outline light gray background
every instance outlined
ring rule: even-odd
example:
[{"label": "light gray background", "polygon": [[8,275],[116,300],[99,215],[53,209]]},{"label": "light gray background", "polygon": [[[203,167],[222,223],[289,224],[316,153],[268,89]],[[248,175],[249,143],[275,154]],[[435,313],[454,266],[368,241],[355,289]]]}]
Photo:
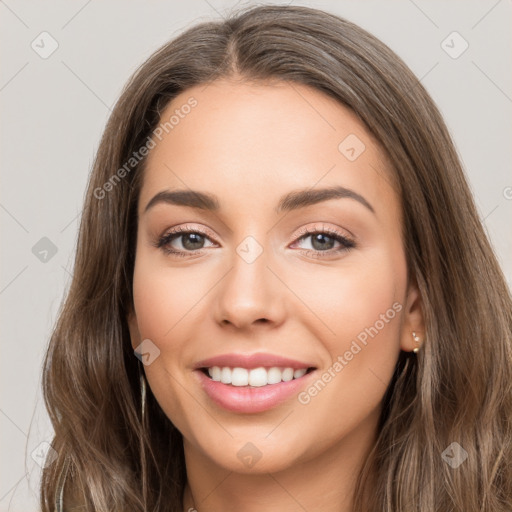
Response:
[{"label": "light gray background", "polygon": [[[69,0],[37,3],[14,0],[0,0],[1,46],[0,99],[2,108],[0,221],[2,230],[0,288],[2,336],[0,426],[1,432],[0,511],[36,511],[40,470],[30,454],[42,442],[50,440],[52,432],[39,390],[42,359],[62,298],[70,282],[79,218],[88,175],[107,117],[129,75],[159,46],[196,22],[224,15],[233,7],[255,2],[208,0],[190,0],[186,2]],[[436,101],[451,131],[466,170],[482,217],[510,285],[512,276],[512,178],[510,170],[512,138],[512,38],[511,34],[512,8],[511,0],[469,1],[296,1],[292,3],[322,8],[352,20],[379,37],[405,60]],[[455,30],[470,44],[468,48],[457,60],[448,55],[440,44]],[[58,42],[58,48],[47,60],[40,57],[30,45],[45,30]],[[44,263],[31,250],[42,237],[50,238],[58,252]],[[460,41],[448,39],[447,44],[459,48]]]}]

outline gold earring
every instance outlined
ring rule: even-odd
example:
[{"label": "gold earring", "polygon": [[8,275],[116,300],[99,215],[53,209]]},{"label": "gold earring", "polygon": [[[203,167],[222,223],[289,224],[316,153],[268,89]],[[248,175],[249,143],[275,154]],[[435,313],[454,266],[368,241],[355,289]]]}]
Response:
[{"label": "gold earring", "polygon": [[419,344],[420,340],[419,336],[417,336],[416,332],[413,331],[412,334],[414,340],[418,346],[416,346],[413,350],[413,351],[416,355],[419,351]]}]

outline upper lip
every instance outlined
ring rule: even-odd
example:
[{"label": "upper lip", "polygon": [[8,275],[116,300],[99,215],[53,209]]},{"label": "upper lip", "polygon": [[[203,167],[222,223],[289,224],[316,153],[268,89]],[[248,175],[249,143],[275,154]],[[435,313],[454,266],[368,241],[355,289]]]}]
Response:
[{"label": "upper lip", "polygon": [[283,357],[278,355],[266,353],[242,354],[230,353],[232,354],[223,354],[199,361],[194,367],[195,369],[210,368],[214,366],[223,367],[229,367],[233,368],[238,367],[249,369],[261,367],[278,367],[300,369],[313,367],[312,364]]}]

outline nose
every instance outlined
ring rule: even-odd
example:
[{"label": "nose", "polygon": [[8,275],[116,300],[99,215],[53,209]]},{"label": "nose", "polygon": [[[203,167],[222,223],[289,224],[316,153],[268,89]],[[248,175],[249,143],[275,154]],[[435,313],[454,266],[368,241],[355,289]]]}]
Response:
[{"label": "nose", "polygon": [[215,307],[216,320],[219,325],[230,326],[240,329],[249,329],[258,325],[272,327],[276,327],[284,321],[285,311],[285,286],[278,278],[274,269],[269,268],[269,255],[270,249],[265,248],[254,260],[241,256],[242,252],[234,252],[232,260],[232,266],[216,288]]}]

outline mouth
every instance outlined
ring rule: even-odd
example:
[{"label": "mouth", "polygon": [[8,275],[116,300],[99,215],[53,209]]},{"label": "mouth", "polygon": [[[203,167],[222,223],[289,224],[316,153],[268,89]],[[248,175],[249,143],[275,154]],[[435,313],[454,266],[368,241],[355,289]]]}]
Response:
[{"label": "mouth", "polygon": [[194,367],[194,374],[200,387],[212,402],[223,409],[236,413],[260,413],[274,408],[288,402],[310,384],[318,374],[318,368],[312,365],[312,361],[294,359],[278,354],[260,352],[251,354],[237,353],[229,353],[221,354],[197,362]]},{"label": "mouth", "polygon": [[248,414],[263,413],[288,402],[307,387],[318,375],[315,367],[292,368],[288,367],[258,367],[254,368],[209,366],[205,367],[201,366],[194,371],[198,384],[211,401],[224,410],[239,414]]},{"label": "mouth", "polygon": [[210,380],[234,387],[249,388],[254,388],[277,385],[283,382],[289,382],[293,380],[297,380],[314,371],[315,367],[296,368],[288,367],[267,367],[261,366],[256,368],[228,367],[213,366],[198,368]]}]

